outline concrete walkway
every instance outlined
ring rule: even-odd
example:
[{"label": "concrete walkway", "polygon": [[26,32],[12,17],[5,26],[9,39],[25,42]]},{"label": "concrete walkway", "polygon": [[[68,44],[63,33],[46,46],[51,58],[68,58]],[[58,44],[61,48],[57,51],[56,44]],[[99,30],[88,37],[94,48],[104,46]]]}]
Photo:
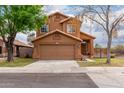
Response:
[{"label": "concrete walkway", "polygon": [[75,62],[77,61],[67,61],[69,60],[63,61],[57,60],[47,61],[43,60],[45,61],[38,61],[29,65],[28,65],[24,67],[0,67],[0,73],[84,73],[88,74],[88,75],[96,84],[98,86],[102,88],[107,88],[105,87],[111,88],[115,88],[113,87],[117,88],[120,87],[124,88],[124,67],[79,67],[77,63]]}]

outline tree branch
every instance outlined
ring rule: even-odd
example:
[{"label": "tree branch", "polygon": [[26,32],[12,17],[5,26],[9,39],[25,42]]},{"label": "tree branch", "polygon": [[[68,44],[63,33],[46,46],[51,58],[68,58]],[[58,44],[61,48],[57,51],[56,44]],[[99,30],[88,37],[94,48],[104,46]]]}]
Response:
[{"label": "tree branch", "polygon": [[106,29],[104,25],[98,21],[90,17],[86,16],[87,18],[95,22],[101,26],[102,26],[105,31],[106,31]]},{"label": "tree branch", "polygon": [[106,16],[106,14],[104,10],[100,5],[99,8],[103,11],[101,12],[105,15],[103,16]]},{"label": "tree branch", "polygon": [[121,22],[124,16],[124,15],[120,15],[120,17],[115,19],[115,20],[112,24],[112,29],[111,27],[110,33],[112,33],[113,29],[115,29],[117,25]]},{"label": "tree branch", "polygon": [[110,10],[110,6],[108,4],[106,11],[106,17],[105,15],[106,19],[106,27],[108,34],[107,32],[108,36],[110,35],[109,22],[110,20],[109,19],[110,15],[109,17]]},{"label": "tree branch", "polygon": [[97,10],[93,9],[94,12],[98,15],[101,20],[103,20],[103,22],[107,22],[106,21]]},{"label": "tree branch", "polygon": [[6,43],[7,42],[5,38],[5,36],[2,36],[3,41]]}]

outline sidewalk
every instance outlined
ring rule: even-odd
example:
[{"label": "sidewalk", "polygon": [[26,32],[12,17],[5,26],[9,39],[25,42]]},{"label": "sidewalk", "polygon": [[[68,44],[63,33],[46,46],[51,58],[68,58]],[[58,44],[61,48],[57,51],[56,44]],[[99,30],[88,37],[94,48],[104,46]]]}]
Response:
[{"label": "sidewalk", "polygon": [[64,65],[60,67],[61,66],[56,66],[52,64],[51,65],[47,65],[43,64],[42,65],[38,67],[39,66],[33,67],[29,66],[21,67],[0,67],[0,73],[113,73],[117,74],[124,73],[124,67],[84,67],[70,66]]}]

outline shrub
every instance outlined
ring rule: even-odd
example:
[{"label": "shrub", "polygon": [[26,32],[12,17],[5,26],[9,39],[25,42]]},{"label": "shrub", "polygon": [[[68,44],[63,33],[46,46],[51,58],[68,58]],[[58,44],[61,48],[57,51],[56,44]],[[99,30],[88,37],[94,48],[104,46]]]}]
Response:
[{"label": "shrub", "polygon": [[26,54],[25,58],[30,58],[32,57],[28,54]]},{"label": "shrub", "polygon": [[117,46],[111,49],[111,53],[114,53],[118,55],[123,54],[124,54],[124,46],[122,45],[117,45]]}]

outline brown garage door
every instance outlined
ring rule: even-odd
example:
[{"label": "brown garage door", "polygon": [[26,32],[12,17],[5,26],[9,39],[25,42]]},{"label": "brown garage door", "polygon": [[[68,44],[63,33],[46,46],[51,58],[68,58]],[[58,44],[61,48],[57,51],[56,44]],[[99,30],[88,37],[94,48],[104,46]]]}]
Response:
[{"label": "brown garage door", "polygon": [[74,59],[74,46],[72,45],[41,45],[40,48],[40,55],[41,59],[52,60],[63,60],[67,59],[71,60]]}]

